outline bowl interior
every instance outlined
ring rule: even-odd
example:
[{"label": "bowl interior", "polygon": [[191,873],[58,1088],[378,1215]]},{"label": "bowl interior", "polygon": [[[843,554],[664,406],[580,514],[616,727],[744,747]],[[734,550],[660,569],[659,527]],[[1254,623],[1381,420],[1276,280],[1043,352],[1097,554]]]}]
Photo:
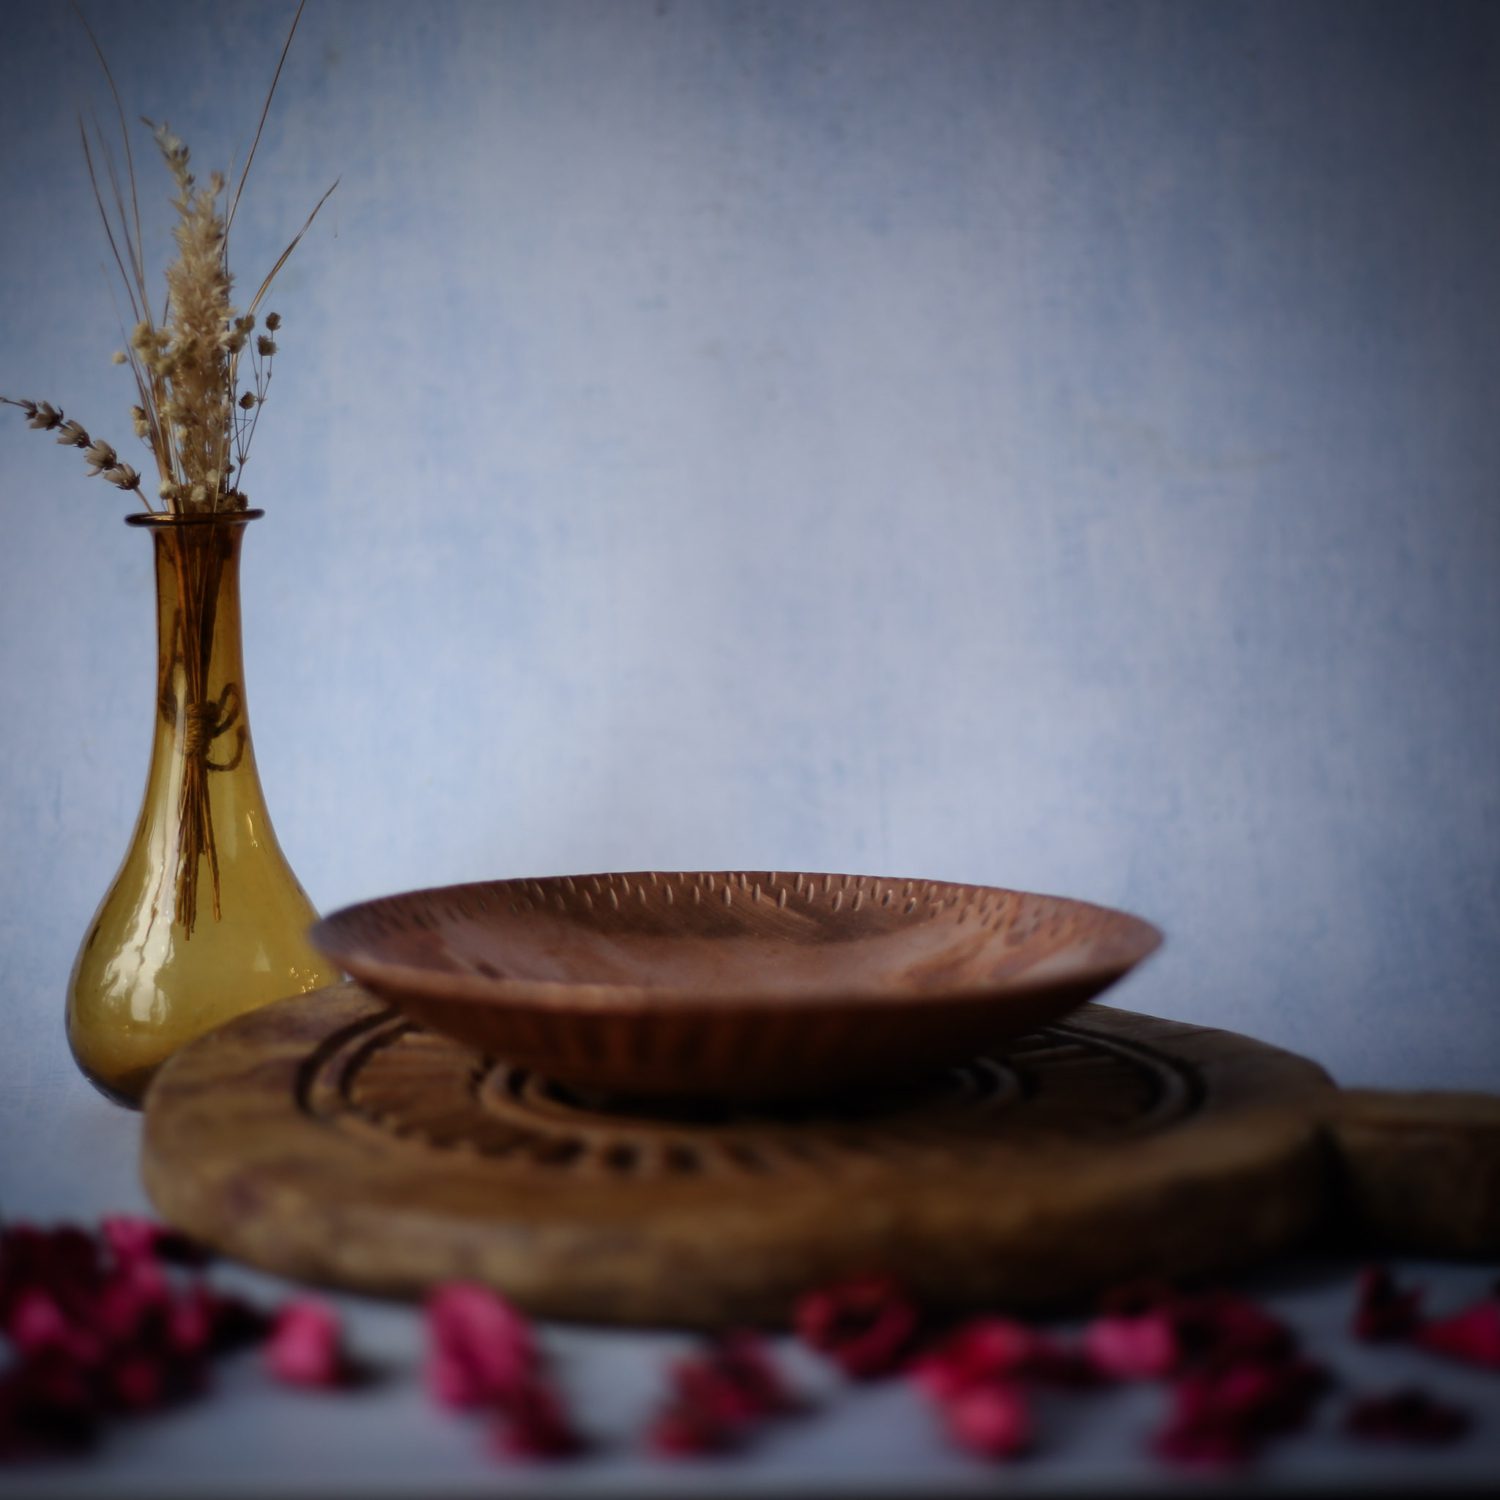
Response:
[{"label": "bowl interior", "polygon": [[969,885],[842,875],[759,872],[639,873],[498,881],[414,892],[372,901],[333,914],[312,929],[315,942],[359,979],[418,980],[426,990],[446,984],[471,997],[552,987],[644,993],[679,1000],[907,996],[990,991],[1035,983],[1066,983],[1094,973],[1121,974],[1158,946],[1160,933],[1137,917],[1070,899]]}]

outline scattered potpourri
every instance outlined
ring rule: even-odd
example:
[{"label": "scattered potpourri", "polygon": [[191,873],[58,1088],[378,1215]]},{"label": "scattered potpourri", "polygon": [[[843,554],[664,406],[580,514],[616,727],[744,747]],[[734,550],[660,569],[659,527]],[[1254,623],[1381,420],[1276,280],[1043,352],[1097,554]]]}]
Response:
[{"label": "scattered potpourri", "polygon": [[426,1375],[429,1392],[436,1403],[456,1409],[501,1408],[517,1396],[538,1368],[539,1357],[531,1326],[524,1317],[484,1286],[452,1282],[433,1291],[426,1304],[429,1345]]},{"label": "scattered potpourri", "polygon": [[[1009,1460],[1033,1451],[1037,1439],[1029,1398],[1039,1386],[1083,1389],[1112,1381],[1167,1381],[1171,1390],[1167,1421],[1151,1436],[1151,1451],[1166,1462],[1195,1468],[1228,1469],[1248,1464],[1273,1438],[1303,1429],[1334,1380],[1325,1366],[1301,1352],[1295,1332],[1248,1297],[1224,1290],[1184,1292],[1165,1284],[1126,1288],[1107,1297],[1074,1347],[1013,1319],[990,1315],[973,1318],[915,1352],[921,1324],[914,1301],[892,1280],[867,1276],[811,1294],[799,1305],[797,1326],[805,1341],[860,1378],[904,1370],[935,1405],[942,1427],[956,1445],[980,1457]],[[1500,1369],[1500,1283],[1488,1297],[1449,1318],[1423,1323],[1421,1289],[1399,1289],[1386,1269],[1372,1266],[1361,1274],[1350,1332],[1363,1341],[1408,1339],[1420,1347],[1487,1367]],[[1410,1386],[1388,1395],[1356,1397],[1346,1413],[1343,1430],[1360,1439],[1433,1444],[1455,1440],[1469,1428],[1469,1414]],[[876,1341],[880,1358],[866,1358],[870,1330],[901,1330],[901,1337]]]},{"label": "scattered potpourri", "polygon": [[0,1462],[92,1447],[108,1418],[150,1411],[190,1398],[207,1388],[212,1358],[264,1337],[265,1315],[242,1299],[216,1291],[199,1276],[173,1275],[171,1268],[202,1265],[202,1255],[183,1237],[144,1220],[120,1217],[105,1219],[97,1235],[69,1225],[46,1230],[19,1223],[0,1228],[0,1331],[10,1343],[13,1359],[0,1374]]},{"label": "scattered potpourri", "polygon": [[338,1316],[325,1304],[309,1297],[285,1303],[276,1315],[263,1349],[267,1370],[281,1383],[315,1389],[335,1389],[358,1383],[359,1372],[343,1345],[342,1331]]},{"label": "scattered potpourri", "polygon": [[738,1447],[760,1423],[770,1418],[792,1415],[802,1410],[802,1403],[788,1388],[759,1336],[748,1330],[734,1330],[710,1342],[697,1354],[678,1360],[669,1370],[671,1396],[646,1429],[646,1446],[652,1452],[665,1457],[683,1457],[726,1452]]},{"label": "scattered potpourri", "polygon": [[892,1277],[879,1273],[863,1275],[808,1292],[797,1303],[794,1316],[795,1328],[802,1341],[837,1364],[846,1374],[855,1379],[876,1378],[896,1371],[911,1352],[922,1319],[915,1303]]},{"label": "scattered potpourri", "polygon": [[426,1374],[429,1393],[437,1404],[458,1410],[483,1410],[493,1414],[492,1448],[515,1458],[560,1458],[580,1452],[585,1448],[560,1392],[548,1377],[540,1348],[529,1322],[495,1292],[477,1284],[457,1282],[437,1287],[427,1301],[428,1356]]},{"label": "scattered potpourri", "polygon": [[[934,1405],[941,1428],[956,1446],[986,1460],[1012,1460],[1037,1449],[1034,1397],[1039,1390],[1087,1390],[1135,1380],[1169,1384],[1167,1421],[1151,1436],[1150,1450],[1169,1463],[1212,1468],[1243,1466],[1276,1437],[1302,1429],[1333,1382],[1326,1368],[1301,1352],[1295,1332],[1248,1297],[1224,1290],[1181,1291],[1169,1285],[1136,1286],[1110,1295],[1077,1340],[1063,1340],[1013,1318],[982,1314],[933,1337],[917,1301],[891,1277],[870,1273],[816,1289],[799,1299],[793,1321],[800,1339],[856,1382],[904,1373]],[[359,1384],[361,1369],[345,1347],[337,1313],[316,1298],[294,1297],[272,1315],[213,1288],[202,1273],[209,1256],[184,1236],[146,1219],[106,1217],[95,1234],[76,1227],[0,1226],[0,1329],[13,1355],[0,1374],[0,1461],[38,1458],[92,1447],[109,1419],[160,1409],[205,1391],[214,1357],[257,1342],[267,1375],[294,1388],[337,1389]],[[512,1459],[558,1459],[587,1449],[528,1319],[488,1287],[459,1282],[436,1287],[427,1301],[426,1388],[439,1406],[491,1416],[491,1450]],[[674,1459],[737,1451],[766,1423],[804,1411],[759,1334],[737,1329],[705,1342],[667,1367],[667,1395],[643,1431],[648,1452]],[[1399,1288],[1385,1268],[1369,1267],[1359,1279],[1349,1332],[1363,1342],[1396,1342],[1489,1369],[1500,1369],[1500,1284],[1465,1309],[1424,1321],[1421,1288]],[[1358,1440],[1433,1445],[1456,1441],[1470,1428],[1470,1414],[1411,1385],[1385,1393],[1354,1395],[1343,1414],[1342,1430]]]},{"label": "scattered potpourri", "polygon": [[1367,1396],[1357,1399],[1346,1413],[1345,1430],[1362,1439],[1427,1444],[1445,1444],[1462,1437],[1470,1425],[1470,1415],[1461,1408],[1441,1402],[1416,1387],[1406,1387],[1384,1396]]}]

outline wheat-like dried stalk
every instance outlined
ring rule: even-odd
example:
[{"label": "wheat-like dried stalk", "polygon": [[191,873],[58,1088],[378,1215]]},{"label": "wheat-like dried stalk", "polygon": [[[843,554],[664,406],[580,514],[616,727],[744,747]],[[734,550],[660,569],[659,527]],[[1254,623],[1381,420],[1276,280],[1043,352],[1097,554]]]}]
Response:
[{"label": "wheat-like dried stalk", "polygon": [[[229,233],[306,0],[301,1],[289,27],[232,200],[227,197],[225,177],[215,171],[204,185],[193,176],[189,147],[164,123],[145,122],[173,181],[175,257],[165,269],[167,293],[160,318],[154,316],[146,275],[136,173],[122,101],[102,47],[81,11],[77,13],[100,65],[114,105],[125,163],[123,182],[110,143],[95,119],[90,132],[79,119],[80,136],[89,183],[134,324],[125,348],[113,357],[130,368],[138,399],[132,406],[132,428],[150,452],[159,476],[158,494],[169,513],[240,511],[248,503],[239,483],[269,384],[279,315],[267,315],[264,334],[252,341],[261,300],[335,187],[331,186],[267,274],[244,313],[232,304],[233,277],[228,262]],[[152,509],[133,468],[118,463],[89,469],[136,493]],[[32,419],[49,405],[0,397],[0,401],[23,408],[32,426],[48,425]],[[249,383],[241,384],[242,356],[250,349]]]}]

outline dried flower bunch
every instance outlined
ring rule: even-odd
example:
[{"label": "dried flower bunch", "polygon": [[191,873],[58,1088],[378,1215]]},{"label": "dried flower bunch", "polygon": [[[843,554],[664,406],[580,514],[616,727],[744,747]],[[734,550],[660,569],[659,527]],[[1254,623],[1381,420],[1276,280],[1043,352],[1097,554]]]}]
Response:
[{"label": "dried flower bunch", "polygon": [[[96,438],[51,402],[0,396],[0,402],[21,408],[31,428],[56,433],[58,443],[82,450],[90,473],[138,496],[146,507],[179,514],[243,510],[248,505],[241,479],[271,377],[280,317],[271,311],[257,330],[257,311],[272,282],[338,183],[331,186],[269,272],[242,313],[232,302],[233,279],[228,260],[230,231],[275,90],[302,11],[300,4],[286,39],[245,164],[231,199],[224,175],[214,171],[203,185],[192,174],[188,146],[166,125],[145,121],[174,183],[176,257],[166,269],[166,295],[160,317],[154,316],[147,282],[135,170],[123,108],[102,48],[84,21],[116,106],[125,165],[123,185],[110,145],[95,124],[93,147],[80,119],[84,158],[109,247],[121,277],[134,324],[125,349],[114,353],[114,363],[130,366],[138,399],[131,409],[134,433],[150,451],[160,477],[157,507],[143,491],[141,474],[107,441]],[[101,189],[96,154],[108,185],[113,216]]]}]

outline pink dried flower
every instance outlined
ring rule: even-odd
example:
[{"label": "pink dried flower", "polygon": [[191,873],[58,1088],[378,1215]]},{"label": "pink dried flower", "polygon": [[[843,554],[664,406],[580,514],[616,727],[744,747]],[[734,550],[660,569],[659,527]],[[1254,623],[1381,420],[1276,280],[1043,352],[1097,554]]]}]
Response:
[{"label": "pink dried flower", "polygon": [[45,1231],[21,1224],[0,1232],[0,1326],[19,1359],[0,1379],[0,1457],[15,1457],[74,1446],[92,1437],[104,1412],[132,1413],[153,1409],[195,1391],[205,1383],[208,1356],[260,1332],[261,1316],[239,1299],[218,1296],[200,1283],[178,1290],[157,1257],[183,1248],[174,1234],[141,1220],[109,1220],[95,1237],[69,1225]]},{"label": "pink dried flower", "polygon": [[1093,1367],[1101,1374],[1117,1380],[1150,1380],[1165,1377],[1178,1368],[1182,1357],[1174,1320],[1168,1312],[1157,1310],[1134,1316],[1106,1316],[1095,1319],[1084,1332],[1084,1350]]},{"label": "pink dried flower", "polygon": [[88,1305],[103,1281],[103,1265],[96,1240],[85,1232],[69,1225],[45,1231],[25,1224],[14,1224],[0,1233],[0,1329],[7,1326],[15,1300],[31,1289],[47,1290],[69,1316]]},{"label": "pink dried flower", "polygon": [[798,1410],[799,1403],[790,1392],[760,1338],[749,1330],[737,1330],[720,1337],[694,1356],[677,1361],[670,1370],[672,1397],[647,1430],[648,1447],[667,1456],[720,1452],[736,1445],[760,1420]]},{"label": "pink dried flower", "polygon": [[15,1302],[5,1332],[16,1351],[24,1358],[52,1352],[83,1367],[96,1365],[103,1356],[104,1342],[96,1333],[65,1316],[53,1295],[37,1286],[22,1292]]},{"label": "pink dried flower", "polygon": [[1351,1434],[1364,1439],[1426,1444],[1441,1444],[1456,1440],[1466,1432],[1470,1424],[1469,1414],[1461,1408],[1439,1402],[1417,1387],[1407,1387],[1385,1396],[1366,1396],[1355,1401],[1346,1414],[1344,1426]]},{"label": "pink dried flower", "polygon": [[1037,1358],[1039,1335],[1021,1323],[999,1317],[982,1317],[971,1320],[941,1342],[924,1352],[912,1365],[912,1376],[921,1389],[933,1399],[945,1401],[977,1385],[1023,1376]]},{"label": "pink dried flower", "polygon": [[1491,1369],[1500,1369],[1500,1296],[1490,1296],[1447,1318],[1428,1323],[1417,1332],[1416,1341],[1422,1348],[1448,1357]]},{"label": "pink dried flower", "polygon": [[196,1287],[175,1300],[168,1310],[165,1331],[166,1346],[178,1357],[190,1360],[203,1359],[215,1351],[215,1314],[210,1295],[202,1287]]},{"label": "pink dried flower", "polygon": [[468,1283],[452,1283],[436,1289],[427,1302],[429,1354],[426,1370],[429,1390],[435,1400],[444,1406],[460,1409],[506,1403],[531,1380],[538,1366],[537,1348],[530,1323],[506,1301],[486,1287]]},{"label": "pink dried flower", "polygon": [[699,1456],[727,1452],[741,1440],[742,1428],[719,1421],[709,1412],[689,1401],[679,1400],[669,1404],[657,1414],[646,1430],[645,1441],[648,1449],[659,1456],[673,1458]]},{"label": "pink dried flower", "polygon": [[117,1411],[137,1412],[155,1409],[165,1404],[178,1391],[173,1376],[178,1373],[167,1360],[160,1355],[139,1349],[127,1349],[111,1360],[104,1372],[104,1393],[107,1404]]},{"label": "pink dried flower", "polygon": [[1255,1454],[1258,1444],[1255,1438],[1234,1424],[1221,1422],[1201,1422],[1173,1419],[1154,1436],[1151,1449],[1158,1457],[1170,1463],[1186,1467],[1219,1470],[1236,1468],[1248,1462]]},{"label": "pink dried flower", "polygon": [[1017,1380],[1070,1387],[1096,1385],[1099,1376],[1083,1353],[1017,1321],[999,1316],[983,1316],[968,1321],[940,1342],[923,1352],[913,1363],[910,1371],[918,1385],[932,1398],[941,1401],[976,1385]]},{"label": "pink dried flower", "polygon": [[156,1262],[136,1259],[122,1263],[99,1291],[92,1310],[92,1325],[114,1344],[160,1338],[169,1321],[173,1298],[172,1286]]},{"label": "pink dried flower", "polygon": [[1250,1299],[1225,1290],[1195,1294],[1178,1299],[1169,1307],[1174,1335],[1186,1364],[1232,1364],[1253,1360],[1278,1360],[1293,1354],[1297,1341],[1290,1329]]},{"label": "pink dried flower", "polygon": [[677,1362],[670,1373],[678,1400],[696,1406],[726,1425],[747,1425],[766,1417],[788,1413],[798,1406],[758,1336],[749,1330],[736,1330],[711,1343],[701,1354]]},{"label": "pink dried flower", "polygon": [[548,1459],[569,1456],[582,1450],[583,1444],[573,1426],[565,1405],[557,1390],[541,1378],[533,1376],[511,1391],[500,1414],[495,1440],[498,1450],[511,1457]]},{"label": "pink dried flower", "polygon": [[1247,1360],[1281,1359],[1295,1353],[1297,1340],[1289,1328],[1249,1298],[1223,1289],[1180,1293],[1164,1282],[1144,1282],[1118,1289],[1101,1300],[1101,1314],[1084,1339],[1100,1370],[1127,1378],[1149,1378],[1151,1374],[1169,1374],[1178,1369],[1209,1364],[1230,1365]]},{"label": "pink dried flower", "polygon": [[1416,1331],[1420,1323],[1420,1306],[1424,1295],[1421,1287],[1398,1291],[1388,1269],[1370,1265],[1360,1272],[1351,1329],[1354,1338],[1368,1342],[1406,1339]]},{"label": "pink dried flower", "polygon": [[336,1313],[324,1303],[313,1299],[299,1299],[285,1304],[276,1315],[264,1352],[268,1368],[276,1379],[287,1384],[312,1388],[333,1388],[350,1382],[352,1369],[343,1349],[340,1323]]},{"label": "pink dried flower", "polygon": [[710,1357],[696,1357],[677,1362],[670,1371],[670,1379],[676,1393],[675,1405],[683,1405],[703,1413],[713,1424],[727,1428],[749,1428],[760,1414],[758,1401]]},{"label": "pink dried flower", "polygon": [[139,1259],[158,1260],[175,1264],[195,1266],[205,1264],[209,1257],[206,1250],[181,1232],[142,1217],[117,1215],[102,1218],[99,1231],[117,1263]]},{"label": "pink dried flower", "polygon": [[883,1273],[861,1276],[811,1292],[800,1298],[795,1311],[795,1328],[803,1341],[838,1364],[847,1375],[861,1380],[890,1373],[901,1364],[919,1328],[919,1311],[898,1282]]},{"label": "pink dried flower", "polygon": [[1215,1365],[1196,1370],[1176,1385],[1171,1419],[1155,1438],[1154,1447],[1160,1456],[1178,1462],[1216,1466],[1246,1461],[1270,1437],[1301,1428],[1330,1381],[1324,1368],[1301,1358],[1247,1359],[1232,1365]]},{"label": "pink dried flower", "polygon": [[942,1410],[946,1429],[956,1443],[970,1452],[992,1459],[1015,1458],[1032,1447],[1034,1431],[1030,1410],[1022,1392],[1016,1386],[1000,1383],[985,1383],[962,1390],[944,1401]]},{"label": "pink dried flower", "polygon": [[784,1415],[800,1410],[802,1402],[789,1388],[763,1340],[751,1330],[731,1330],[718,1340],[713,1349],[713,1356],[719,1368],[734,1385],[755,1416]]},{"label": "pink dried flower", "polygon": [[179,1356],[195,1358],[226,1353],[263,1339],[269,1331],[271,1320],[255,1306],[236,1296],[221,1294],[202,1282],[194,1282],[178,1295],[167,1311],[165,1335],[168,1346]]},{"label": "pink dried flower", "polygon": [[30,1458],[59,1451],[75,1451],[91,1445],[98,1431],[98,1405],[88,1377],[77,1364],[58,1352],[52,1351],[24,1360],[0,1374],[0,1461]]}]

